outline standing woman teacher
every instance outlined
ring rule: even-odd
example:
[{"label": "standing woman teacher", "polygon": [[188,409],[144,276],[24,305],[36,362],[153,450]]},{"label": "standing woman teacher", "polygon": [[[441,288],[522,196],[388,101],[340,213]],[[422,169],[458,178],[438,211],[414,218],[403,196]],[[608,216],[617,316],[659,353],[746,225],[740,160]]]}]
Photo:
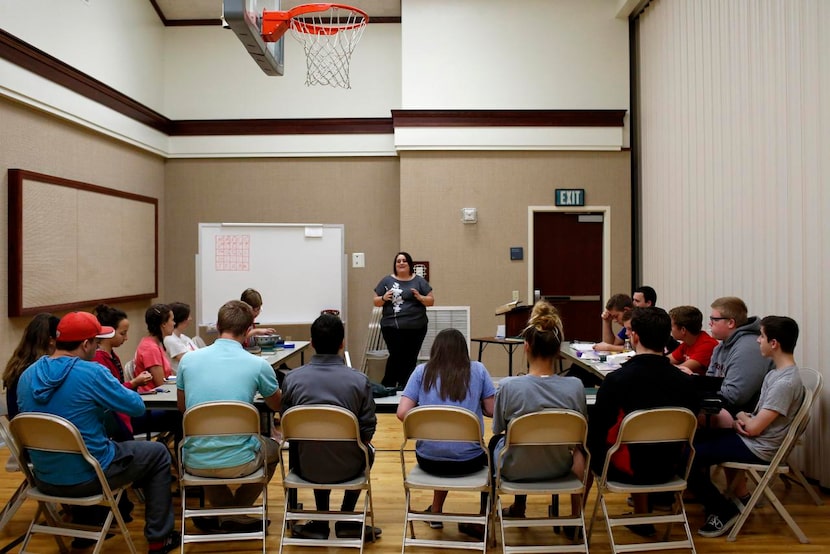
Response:
[{"label": "standing woman teacher", "polygon": [[414,264],[411,255],[406,252],[399,252],[395,257],[392,274],[381,279],[375,289],[374,306],[383,308],[383,316],[381,322],[381,331],[389,352],[384,377],[382,381],[383,385],[402,389],[406,384],[417,363],[417,358],[426,334],[428,321],[426,307],[434,305],[432,288],[426,280],[414,273]]}]

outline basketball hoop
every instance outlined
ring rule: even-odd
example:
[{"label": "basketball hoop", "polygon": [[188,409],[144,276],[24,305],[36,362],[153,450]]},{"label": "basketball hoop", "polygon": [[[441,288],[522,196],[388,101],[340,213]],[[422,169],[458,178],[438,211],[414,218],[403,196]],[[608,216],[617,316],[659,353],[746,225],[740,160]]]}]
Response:
[{"label": "basketball hoop", "polygon": [[364,31],[370,17],[362,10],[346,5],[321,3],[300,5],[286,11],[263,11],[262,20],[262,39],[267,42],[276,42],[290,29],[294,38],[303,45],[307,61],[306,85],[326,85],[345,88],[350,88],[349,73],[351,56]]}]

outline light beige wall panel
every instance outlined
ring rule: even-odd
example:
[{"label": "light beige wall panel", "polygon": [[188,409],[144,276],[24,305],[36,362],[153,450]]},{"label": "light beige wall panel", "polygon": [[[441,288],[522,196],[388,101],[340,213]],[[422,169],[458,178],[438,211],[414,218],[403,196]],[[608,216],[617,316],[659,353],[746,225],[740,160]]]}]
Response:
[{"label": "light beige wall panel", "polygon": [[[0,99],[0,120],[3,129],[0,135],[0,180],[3,184],[0,200],[0,226],[4,238],[8,223],[7,189],[9,168],[22,168],[147,196],[158,198],[160,213],[164,210],[164,164],[161,158],[45,114],[4,99]],[[8,246],[5,238],[0,242],[0,345],[4,354],[1,363],[4,368],[8,356],[13,350],[30,318],[7,318],[8,303]],[[146,333],[142,318],[148,302],[135,302],[117,306],[127,312],[132,325],[128,342],[118,350],[123,359],[131,358],[139,339]],[[163,299],[165,288],[163,278],[164,222],[160,221],[159,293]],[[90,256],[108,252],[107,229],[102,229],[99,249]],[[55,221],[50,223],[56,242],[61,236],[61,228]],[[111,264],[119,259],[122,253],[112,251],[108,256]],[[55,271],[61,271],[60,264],[55,263]]]},{"label": "light beige wall panel", "polygon": [[[165,276],[170,301],[179,300],[195,305],[195,256],[198,245],[198,222],[324,223],[345,225],[345,248],[348,255],[348,315],[347,344],[355,366],[361,362],[372,301],[372,290],[383,274],[391,272],[392,261],[399,244],[399,166],[397,158],[333,158],[315,159],[282,158],[274,159],[170,160],[166,166],[167,206],[165,217],[169,233],[166,239],[168,270]],[[351,269],[350,256],[351,252],[365,252],[366,268]],[[296,329],[285,329],[283,333],[299,340]],[[297,294],[314,294],[315,290],[297,290]],[[301,260],[286,260],[286,263],[301,263]]]},{"label": "light beige wall panel", "polygon": [[[613,292],[630,292],[630,243],[629,152],[484,152],[462,153],[401,153],[401,247],[419,260],[429,260],[436,305],[470,305],[472,336],[493,335],[502,319],[494,315],[495,308],[511,299],[512,290],[519,290],[522,300],[527,299],[528,244],[528,205],[554,205],[554,188],[586,188],[586,204],[612,206],[612,249],[611,288]],[[507,357],[499,348],[491,346],[485,353],[484,362],[493,375],[507,375]],[[478,224],[466,225],[460,221],[462,207],[475,207],[478,211]],[[525,250],[524,261],[509,261],[510,246],[522,246]],[[517,351],[513,368],[524,366]],[[597,331],[599,339],[600,326],[598,317]]]},{"label": "light beige wall panel", "polygon": [[[665,306],[693,303],[706,313],[713,298],[728,295],[742,296],[753,315],[790,315],[800,324],[801,332],[795,354],[799,365],[824,370],[825,381],[830,375],[825,365],[830,353],[825,315],[830,307],[830,274],[825,270],[830,253],[830,236],[825,219],[830,207],[830,166],[827,162],[830,143],[830,5],[825,0],[731,2],[700,0],[696,2],[653,2],[639,20],[642,105],[642,174],[643,252],[682,252],[668,263],[663,258],[645,257],[642,270],[645,279],[659,289]],[[825,385],[822,403],[805,435],[804,470],[827,486],[830,481],[830,464],[825,463],[830,449],[830,414],[826,407],[830,395]]]}]

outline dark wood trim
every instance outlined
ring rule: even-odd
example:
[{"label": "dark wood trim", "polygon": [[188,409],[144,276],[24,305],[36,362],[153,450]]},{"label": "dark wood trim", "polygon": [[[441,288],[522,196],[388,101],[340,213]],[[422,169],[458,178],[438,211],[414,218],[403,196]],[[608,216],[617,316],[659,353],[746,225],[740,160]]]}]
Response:
[{"label": "dark wood trim", "polygon": [[[80,308],[101,303],[120,303],[158,297],[158,270],[159,218],[158,199],[151,197],[22,169],[8,169],[8,317],[29,316],[45,311],[63,311]],[[154,291],[119,297],[80,300],[67,303],[23,307],[23,192],[24,180],[36,181],[152,204],[154,211]]]},{"label": "dark wood trim", "polygon": [[317,119],[254,119],[232,120],[182,120],[172,121],[169,132],[170,136],[259,135],[350,134],[393,134],[392,118],[319,118]]},{"label": "dark wood trim", "polygon": [[99,81],[25,42],[0,28],[0,57],[31,72],[124,115],[161,132],[167,133],[171,120],[111,87]]},{"label": "dark wood trim", "polygon": [[156,0],[149,0],[151,4],[158,16],[162,23],[166,26],[167,26],[167,20],[163,12],[160,7],[157,3]]},{"label": "dark wood trim", "polygon": [[165,20],[164,25],[169,27],[192,26],[222,26],[222,19],[177,19],[175,20]]},{"label": "dark wood trim", "polygon": [[392,110],[394,128],[403,127],[622,127],[626,110]]}]

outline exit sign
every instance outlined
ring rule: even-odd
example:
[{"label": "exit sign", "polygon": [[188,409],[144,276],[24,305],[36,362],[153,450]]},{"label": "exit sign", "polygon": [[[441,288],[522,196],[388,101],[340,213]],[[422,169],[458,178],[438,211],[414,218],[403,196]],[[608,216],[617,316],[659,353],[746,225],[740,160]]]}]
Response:
[{"label": "exit sign", "polygon": [[585,193],[584,189],[555,189],[555,206],[585,206]]}]

